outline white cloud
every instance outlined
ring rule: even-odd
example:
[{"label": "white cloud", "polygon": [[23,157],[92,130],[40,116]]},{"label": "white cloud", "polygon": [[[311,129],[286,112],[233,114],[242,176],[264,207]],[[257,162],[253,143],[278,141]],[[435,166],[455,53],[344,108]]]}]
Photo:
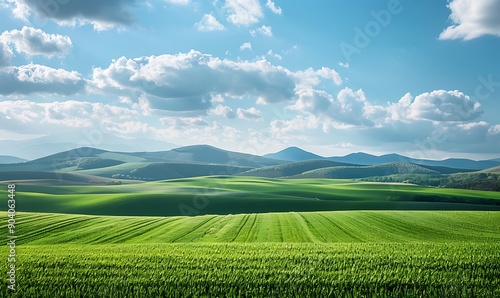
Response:
[{"label": "white cloud", "polygon": [[266,7],[268,7],[274,14],[278,14],[281,15],[282,13],[282,9],[280,7],[276,6],[274,2],[270,0],[267,0]]},{"label": "white cloud", "polygon": [[240,47],[240,51],[247,50],[245,49],[252,50],[252,44],[250,42],[247,42],[243,43]]},{"label": "white cloud", "polygon": [[224,29],[224,26],[211,14],[205,14],[200,21],[200,22],[196,23],[195,26],[199,31],[219,31]]},{"label": "white cloud", "polygon": [[21,30],[4,31],[0,36],[0,41],[6,44],[10,44],[14,46],[17,52],[26,54],[31,56],[38,55],[43,55],[49,57],[62,56],[70,52],[72,48],[72,43],[70,37],[56,34],[48,34],[39,29],[24,26]]},{"label": "white cloud", "polygon": [[467,121],[475,119],[484,113],[480,109],[480,105],[478,102],[474,102],[471,98],[463,93],[456,90],[454,91],[436,90],[429,93],[424,93],[417,96],[409,107],[409,118],[418,119],[423,119],[437,121]]},{"label": "white cloud", "polygon": [[0,67],[6,66],[10,65],[13,54],[12,50],[4,43],[0,40]]},{"label": "white cloud", "polygon": [[162,117],[164,118],[160,118],[160,122],[161,122],[163,126],[175,127],[180,128],[178,127],[197,126],[207,126],[210,124],[203,119],[204,118],[198,117]]},{"label": "white cloud", "polygon": [[258,33],[264,36],[271,37],[273,36],[272,29],[272,28],[273,27],[269,26],[262,25],[261,27],[256,29],[257,30],[250,30],[251,37],[252,36],[256,36],[257,32]]},{"label": "white cloud", "polygon": [[312,115],[321,118],[325,124],[324,129],[328,126],[339,128],[347,128],[355,126],[362,127],[374,125],[371,121],[366,118],[364,114],[367,103],[363,90],[354,91],[349,88],[343,88],[338,94],[336,98],[324,91],[311,89],[303,89],[299,91],[299,100],[294,104],[288,108]]},{"label": "white cloud", "polygon": [[208,113],[209,115],[220,116],[227,118],[235,118],[236,114],[230,107],[219,104],[214,108],[208,111]]},{"label": "white cloud", "polygon": [[282,56],[273,52],[271,48],[267,53],[268,56],[274,57],[280,60],[282,60]]},{"label": "white cloud", "polygon": [[238,25],[250,25],[258,22],[263,16],[262,8],[258,0],[225,0],[225,6],[230,12],[230,13],[227,19],[232,23]]},{"label": "white cloud", "polygon": [[237,110],[237,114],[238,118],[248,120],[258,120],[262,118],[262,114],[260,110],[259,110],[254,107],[252,107],[248,109],[244,109],[238,108]]},{"label": "white cloud", "polygon": [[344,63],[340,61],[338,63],[339,66],[345,68],[349,68],[350,66],[350,64],[348,63]]},{"label": "white cloud", "polygon": [[313,68],[309,68],[305,70],[296,72],[291,74],[292,76],[296,78],[297,86],[298,89],[307,89],[318,85],[321,83],[321,79],[331,79],[337,85],[341,85],[343,81],[340,75],[333,69],[326,67],[322,67],[321,69],[315,70]]},{"label": "white cloud", "polygon": [[69,71],[62,69],[58,69],[36,64],[30,64],[21,66],[11,66],[0,68],[0,80],[2,83],[0,86],[0,95],[23,94],[42,93],[66,95],[74,94],[84,90],[85,82],[77,71]]},{"label": "white cloud", "polygon": [[190,0],[165,0],[167,3],[179,5],[186,5],[190,3]]},{"label": "white cloud", "polygon": [[491,135],[498,134],[500,135],[500,125],[493,125],[495,126],[491,126],[488,131],[488,133],[493,134]]},{"label": "white cloud", "polygon": [[7,5],[12,11],[14,16],[26,20],[32,14],[41,19],[50,19],[61,25],[71,25],[69,26],[88,24],[92,24],[96,30],[104,30],[119,26],[124,26],[131,25],[135,20],[134,15],[130,12],[129,8],[137,4],[138,0],[121,0],[105,1],[97,0],[75,1],[50,1],[28,0],[8,0]]},{"label": "white cloud", "polygon": [[207,110],[211,108],[213,96],[221,95],[225,97],[243,97],[258,98],[262,101],[269,103],[291,100],[295,97],[295,78],[292,72],[280,66],[275,66],[266,60],[254,61],[249,61],[221,59],[195,51],[173,55],[150,56],[133,59],[122,57],[114,61],[106,68],[95,68],[93,72],[93,78],[90,84],[93,92],[113,92],[122,95],[137,91],[147,94],[152,108],[161,110],[182,111]]},{"label": "white cloud", "polygon": [[59,102],[40,103],[27,100],[19,100],[15,101],[0,101],[0,119],[11,129],[20,129],[27,126],[38,132],[46,130],[49,127],[56,127],[60,125],[64,127],[86,127],[99,126],[104,120],[111,121],[109,120],[119,121],[135,117],[139,114],[134,110],[105,104],[71,100]]},{"label": "white cloud", "polygon": [[500,1],[496,0],[453,0],[447,5],[451,12],[450,18],[453,24],[447,28],[440,34],[439,38],[443,40],[448,39],[458,39],[469,40],[477,38],[484,35],[491,35],[500,36]]},{"label": "white cloud", "polygon": [[269,129],[274,138],[285,139],[289,138],[289,135],[294,133],[303,132],[307,130],[312,130],[318,128],[322,122],[319,119],[312,115],[305,116],[303,115],[296,115],[293,119],[289,120],[275,120],[271,121]]}]

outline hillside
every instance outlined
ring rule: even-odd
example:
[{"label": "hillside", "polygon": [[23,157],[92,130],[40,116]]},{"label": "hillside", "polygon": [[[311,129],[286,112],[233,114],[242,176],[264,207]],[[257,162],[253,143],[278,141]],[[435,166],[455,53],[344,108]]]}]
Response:
[{"label": "hillside", "polygon": [[287,148],[282,150],[278,152],[264,155],[264,157],[281,160],[290,161],[294,162],[301,161],[320,159],[324,159],[324,157],[309,152],[297,147],[289,147]]},{"label": "hillside", "polygon": [[293,178],[330,178],[341,179],[364,178],[374,176],[384,176],[398,174],[439,174],[441,173],[410,163],[387,163],[378,165],[366,166],[331,167],[318,169],[302,173],[302,174],[294,176]]},{"label": "hillside", "polygon": [[286,162],[255,155],[248,154],[224,150],[208,145],[194,145],[174,149],[164,152],[159,152],[152,156],[165,161],[186,162],[197,163],[230,165],[235,166],[258,167],[282,164]]},{"label": "hillside", "polygon": [[499,173],[500,175],[500,166],[495,166],[497,167],[494,167],[482,170],[482,171],[479,172],[483,173]]},{"label": "hillside", "polygon": [[127,175],[113,175],[114,178],[138,179],[141,180],[161,180],[181,178],[221,175],[232,175],[252,169],[250,167],[246,167],[222,165],[191,164],[189,163],[151,163],[146,166],[134,169]]},{"label": "hillside", "polygon": [[[18,209],[27,212],[45,212],[96,215],[165,216],[216,214],[263,213],[276,212],[302,212],[348,210],[500,210],[500,192],[492,192],[424,187],[406,184],[392,184],[326,179],[275,179],[250,177],[212,176],[206,177],[186,178],[136,184],[120,183],[123,179],[114,179],[116,185],[39,186],[38,182],[27,181],[20,183],[16,193],[22,199],[17,202]],[[0,191],[0,196],[8,197],[6,188]],[[0,206],[0,210],[7,210],[7,204]]]},{"label": "hillside", "polygon": [[237,174],[237,176],[251,176],[260,177],[275,178],[292,176],[316,169],[329,167],[346,166],[351,166],[350,164],[340,163],[332,161],[326,160],[309,160],[307,161],[295,162],[282,165],[275,166],[265,167],[254,169],[241,173]]},{"label": "hillside", "polygon": [[[40,183],[44,184],[48,182],[56,185],[62,182],[78,183],[91,184],[106,184],[116,182],[112,179],[89,175],[73,173],[61,173],[49,172],[27,171],[19,171],[17,172],[0,172],[0,181],[7,181],[10,183],[21,182],[24,184],[36,184]],[[34,180],[32,181],[26,181],[28,180]]]},{"label": "hillside", "polygon": [[9,164],[22,163],[27,161],[27,160],[13,156],[5,155],[0,155],[0,164]]}]

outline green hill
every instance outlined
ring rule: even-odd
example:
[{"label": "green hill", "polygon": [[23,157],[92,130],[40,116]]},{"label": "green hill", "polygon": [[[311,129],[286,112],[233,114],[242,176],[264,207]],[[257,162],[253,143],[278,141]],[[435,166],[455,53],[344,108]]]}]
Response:
[{"label": "green hill", "polygon": [[164,152],[160,152],[153,154],[149,154],[146,156],[153,156],[165,161],[186,162],[196,163],[217,164],[252,167],[252,168],[282,164],[286,163],[286,161],[277,160],[260,156],[224,150],[208,145],[194,145],[174,149]]},{"label": "green hill", "polygon": [[250,169],[252,168],[246,167],[223,165],[192,164],[188,163],[151,163],[143,167],[137,168],[131,171],[129,175],[135,179],[144,180],[161,180],[192,177],[206,176],[221,175],[233,175]]},{"label": "green hill", "polygon": [[363,178],[375,176],[384,176],[398,174],[441,174],[437,171],[432,170],[410,163],[402,163],[397,162],[393,163],[389,163],[367,166],[347,166],[323,168],[305,172],[299,175],[294,176],[293,178],[327,178],[344,179]]},{"label": "green hill", "polygon": [[[220,214],[323,211],[346,210],[500,210],[500,192],[491,192],[456,189],[431,188],[405,184],[370,183],[329,179],[277,179],[245,177],[215,176],[177,179],[163,181],[134,184],[82,186],[43,186],[33,185],[29,182],[19,184],[17,196],[22,199],[17,202],[18,210],[33,212],[47,212],[102,215],[160,216]],[[7,197],[7,190],[0,190],[0,196]],[[0,206],[0,210],[6,210],[7,204]]]},{"label": "green hill", "polygon": [[95,176],[76,173],[67,173],[49,172],[27,171],[17,171],[15,172],[0,172],[0,181],[8,181],[9,183],[36,184],[42,182],[36,180],[43,180],[43,181],[43,185],[47,183],[56,185],[62,182],[73,183],[96,184],[104,184],[113,183],[115,180],[107,178]]},{"label": "green hill", "polygon": [[292,176],[301,174],[305,172],[321,168],[333,167],[342,166],[352,166],[349,164],[343,163],[326,160],[309,160],[307,161],[295,162],[281,165],[265,167],[254,169],[236,175],[239,176],[250,176],[259,177],[276,178]]},{"label": "green hill", "polygon": [[500,175],[500,166],[495,166],[497,167],[494,167],[482,170],[482,171],[479,172],[481,173],[499,173]]}]

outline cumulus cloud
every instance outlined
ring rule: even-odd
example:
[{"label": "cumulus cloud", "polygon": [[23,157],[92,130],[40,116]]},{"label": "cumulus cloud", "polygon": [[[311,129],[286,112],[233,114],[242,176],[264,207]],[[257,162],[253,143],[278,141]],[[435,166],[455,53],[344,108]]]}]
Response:
[{"label": "cumulus cloud", "polygon": [[263,16],[262,8],[258,0],[225,0],[225,7],[230,13],[227,19],[232,23],[238,25],[250,25],[258,22]]},{"label": "cumulus cloud", "polygon": [[112,120],[119,121],[136,117],[138,113],[134,110],[105,104],[71,100],[59,102],[40,103],[27,100],[18,100],[16,101],[0,101],[0,119],[11,129],[21,129],[26,126],[31,127],[32,130],[43,129],[51,125],[61,125],[67,127],[89,127],[99,125],[104,120]]},{"label": "cumulus cloud", "polygon": [[26,54],[32,56],[37,55],[41,55],[49,57],[62,56],[70,52],[72,48],[72,43],[70,37],[56,34],[48,34],[40,29],[25,26],[20,30],[17,29],[3,32],[0,36],[0,42],[2,42],[6,45],[9,44],[13,46],[17,52]]},{"label": "cumulus cloud", "polygon": [[447,28],[440,34],[439,38],[444,40],[447,39],[458,39],[469,40],[477,38],[484,35],[491,35],[500,36],[500,1],[494,0],[453,0],[447,5],[451,12],[450,18],[453,24]]},{"label": "cumulus cloud", "polygon": [[295,73],[291,74],[296,80],[297,84],[297,88],[302,89],[307,89],[318,85],[321,83],[321,79],[330,79],[337,85],[341,85],[343,81],[340,75],[333,69],[326,67],[322,67],[321,69],[315,70],[313,68],[309,68],[305,70],[295,72]]},{"label": "cumulus cloud", "polygon": [[190,0],[165,0],[167,3],[179,5],[186,5],[190,3]]},{"label": "cumulus cloud", "polygon": [[261,27],[256,29],[257,30],[250,30],[251,37],[252,36],[256,36],[257,32],[258,33],[264,36],[272,37],[273,35],[272,31],[272,27],[271,26],[267,26],[263,25]]},{"label": "cumulus cloud", "polygon": [[235,61],[217,58],[195,51],[170,55],[150,56],[133,59],[122,57],[114,61],[106,68],[94,68],[91,85],[94,90],[104,92],[129,93],[133,91],[139,91],[147,94],[153,108],[165,110],[198,110],[203,109],[208,110],[211,106],[213,97],[219,95],[226,97],[252,97],[267,103],[286,101],[295,98],[295,79],[291,72],[279,66],[275,66],[265,60],[255,61]]},{"label": "cumulus cloud", "polygon": [[271,48],[267,53],[267,55],[278,59],[281,60],[282,60],[282,56],[276,53],[275,54]]},{"label": "cumulus cloud", "polygon": [[198,126],[207,126],[210,124],[203,119],[204,118],[198,117],[163,117],[165,118],[160,118],[160,122],[161,122],[163,126],[176,127]]},{"label": "cumulus cloud", "polygon": [[214,108],[208,111],[208,113],[209,115],[220,116],[231,119],[236,117],[236,113],[230,107],[219,104]]},{"label": "cumulus cloud", "polygon": [[276,6],[274,2],[270,0],[267,0],[266,7],[268,7],[274,14],[278,14],[281,15],[282,13],[282,9],[280,7]]},{"label": "cumulus cloud", "polygon": [[262,114],[260,110],[259,110],[254,107],[252,107],[248,109],[244,109],[238,108],[237,110],[237,114],[238,118],[248,120],[258,120],[262,118]]},{"label": "cumulus cloud", "polygon": [[243,43],[240,47],[240,51],[247,50],[245,49],[252,50],[252,44],[250,42],[247,42]]},{"label": "cumulus cloud", "polygon": [[224,29],[224,26],[211,14],[205,14],[200,21],[200,22],[196,23],[195,26],[199,31],[219,31]]},{"label": "cumulus cloud", "polygon": [[363,90],[354,91],[349,88],[343,88],[338,94],[336,98],[324,91],[311,89],[304,89],[299,91],[299,98],[295,104],[288,108],[321,117],[329,125],[338,128],[346,128],[354,126],[371,126],[374,124],[364,116],[366,104],[368,104]]},{"label": "cumulus cloud", "polygon": [[431,120],[436,121],[466,121],[473,120],[480,116],[483,113],[480,109],[480,105],[478,102],[474,102],[471,98],[463,93],[456,90],[454,91],[437,90],[429,93],[425,93],[418,95],[410,105],[408,110],[410,118]]},{"label": "cumulus cloud", "polygon": [[0,67],[6,66],[10,65],[13,54],[12,50],[4,43],[0,40]]},{"label": "cumulus cloud", "polygon": [[64,95],[71,95],[84,90],[85,82],[77,71],[69,71],[62,69],[58,69],[36,64],[30,64],[21,66],[9,66],[0,69],[0,82],[3,82],[0,86],[0,94],[5,95],[18,94],[23,95],[37,93],[44,93]]},{"label": "cumulus cloud", "polygon": [[92,24],[96,30],[103,30],[119,26],[131,25],[135,19],[129,8],[137,3],[137,0],[115,0],[105,1],[97,0],[75,1],[50,1],[28,0],[12,0],[7,3],[12,10],[14,15],[19,18],[26,19],[31,13],[42,19],[50,19],[56,22],[60,25],[75,25]]}]

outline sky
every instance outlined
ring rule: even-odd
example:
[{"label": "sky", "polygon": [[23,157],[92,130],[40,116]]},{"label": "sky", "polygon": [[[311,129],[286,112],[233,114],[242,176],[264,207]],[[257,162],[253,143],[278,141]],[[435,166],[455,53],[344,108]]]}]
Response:
[{"label": "sky", "polygon": [[0,140],[20,140],[61,133],[82,132],[86,135],[105,133],[131,139],[154,139],[179,145],[208,144],[224,149],[255,154],[264,154],[295,146],[325,156],[336,156],[360,151],[374,154],[397,153],[417,158],[438,159],[453,157],[483,159],[500,158],[500,0],[393,0],[373,1],[319,0],[315,1],[227,0],[202,1],[192,0],[49,0],[0,0]]}]

